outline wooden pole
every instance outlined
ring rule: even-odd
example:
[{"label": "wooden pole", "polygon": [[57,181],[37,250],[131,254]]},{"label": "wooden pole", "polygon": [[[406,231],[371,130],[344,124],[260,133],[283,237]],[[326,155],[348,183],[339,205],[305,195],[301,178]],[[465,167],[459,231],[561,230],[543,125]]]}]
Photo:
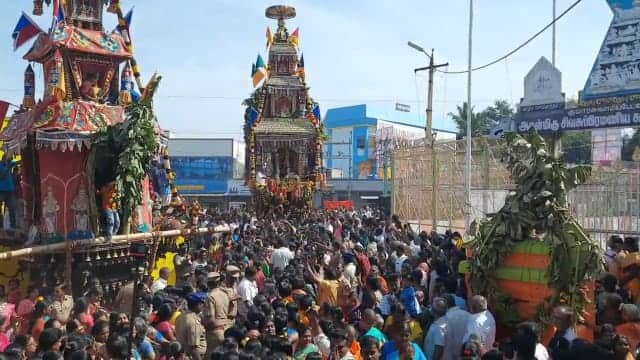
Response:
[{"label": "wooden pole", "polygon": [[[87,246],[115,244],[114,245],[129,243],[141,242],[158,237],[170,237],[185,236],[191,234],[218,233],[230,232],[229,226],[217,226],[213,228],[201,228],[194,230],[189,229],[179,230],[172,230],[153,232],[139,233],[113,236],[111,243],[103,236],[92,239],[78,240],[71,242],[71,250],[80,249]],[[67,246],[66,242],[32,247],[16,250],[4,252],[0,252],[0,260],[52,253],[55,252],[63,252]]]},{"label": "wooden pole", "polygon": [[118,26],[120,29],[123,36],[123,39],[128,50],[132,56],[130,60],[135,80],[141,94],[144,93],[144,86],[141,79],[141,75],[140,68],[137,62],[133,56],[134,52],[134,48],[132,42],[130,34],[130,24],[128,24],[124,16],[121,8],[120,3],[117,3],[117,9],[116,13],[118,20]]},{"label": "wooden pole", "polygon": [[155,237],[154,239],[153,237],[153,242],[151,250],[149,265],[147,270],[150,275],[152,273],[155,266],[156,261],[157,257],[157,253],[159,248],[159,243],[165,239],[161,237]]},{"label": "wooden pole", "polygon": [[71,243],[67,236],[65,236],[64,245],[65,243],[65,284],[69,290],[71,289],[72,283],[72,267],[73,255],[73,251],[71,247]]}]

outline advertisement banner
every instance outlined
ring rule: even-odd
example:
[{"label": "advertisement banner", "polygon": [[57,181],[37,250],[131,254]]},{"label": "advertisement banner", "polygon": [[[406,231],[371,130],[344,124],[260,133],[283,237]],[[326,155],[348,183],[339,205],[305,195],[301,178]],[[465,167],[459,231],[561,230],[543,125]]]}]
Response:
[{"label": "advertisement banner", "polygon": [[190,194],[194,195],[223,194],[227,192],[227,188],[228,180],[232,178],[233,172],[233,158],[230,156],[208,157],[195,157],[179,156],[177,157],[171,157],[171,165],[176,174],[176,185],[179,192],[186,195]]},{"label": "advertisement banner", "polygon": [[246,185],[244,180],[234,179],[236,180],[229,180],[228,183],[228,191],[226,195],[241,196],[251,196],[252,194],[250,188]]},{"label": "advertisement banner", "polygon": [[354,207],[354,202],[353,200],[333,201],[328,200],[324,200],[323,203],[324,208],[330,210],[335,210],[343,208],[349,210],[353,210],[355,206]]}]

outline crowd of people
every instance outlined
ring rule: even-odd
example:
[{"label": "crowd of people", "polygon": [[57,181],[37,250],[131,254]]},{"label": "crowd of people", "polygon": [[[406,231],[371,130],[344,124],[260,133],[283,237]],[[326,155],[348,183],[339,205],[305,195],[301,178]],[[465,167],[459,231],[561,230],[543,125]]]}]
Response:
[{"label": "crowd of people", "polygon": [[377,210],[366,208],[356,211],[313,211],[295,215],[282,210],[259,219],[250,214],[217,213],[215,222],[226,222],[233,231],[226,234],[204,235],[189,239],[173,258],[173,268],[162,267],[156,280],[123,286],[112,303],[103,302],[101,285],[94,280],[80,297],[73,298],[63,284],[51,289],[31,288],[23,295],[16,279],[0,290],[0,360],[118,359],[163,360],[303,359],[360,360],[428,359],[432,360],[475,359],[559,360],[564,359],[632,359],[640,341],[640,312],[635,304],[640,301],[640,257],[637,239],[612,237],[606,255],[607,272],[598,283],[596,341],[588,342],[580,339],[577,317],[569,307],[560,306],[553,311],[555,334],[549,341],[542,339],[539,325],[528,321],[507,332],[500,330],[485,296],[470,293],[457,266],[466,258],[460,234],[448,231],[444,234],[416,232],[408,225]]}]

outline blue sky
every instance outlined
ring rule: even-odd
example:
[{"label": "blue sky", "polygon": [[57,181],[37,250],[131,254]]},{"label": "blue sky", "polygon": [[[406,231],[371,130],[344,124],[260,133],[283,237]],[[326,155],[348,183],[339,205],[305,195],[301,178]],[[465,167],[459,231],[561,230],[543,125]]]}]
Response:
[{"label": "blue sky", "polygon": [[[301,0],[283,2],[296,7],[298,16],[287,23],[290,31],[299,26],[308,82],[312,96],[320,103],[323,113],[331,107],[370,103],[392,107],[396,101],[410,104],[413,111],[423,112],[425,104],[426,73],[414,77],[413,68],[425,65],[426,57],[405,45],[408,40],[436,50],[436,62],[450,62],[450,70],[466,69],[467,59],[467,35],[468,1],[402,0]],[[162,126],[179,135],[222,137],[240,136],[244,110],[240,104],[251,92],[250,68],[258,52],[265,56],[265,26],[276,27],[275,21],[264,17],[264,8],[277,2],[257,0],[121,0],[125,9],[135,4],[132,32],[138,61],[146,81],[156,69],[164,78],[156,100],[157,112]],[[473,63],[477,66],[497,58],[521,43],[551,20],[551,0],[476,0]],[[606,0],[585,0],[558,23],[557,67],[563,72],[563,89],[572,98],[583,87],[612,16]],[[541,56],[551,57],[551,35],[549,31],[512,57],[485,70],[474,72],[472,102],[476,109],[482,109],[499,97],[516,104],[523,93],[522,78]],[[28,46],[13,52],[10,34],[21,11],[31,12],[32,0],[1,0],[0,29],[5,29],[5,40],[0,42],[0,98],[19,104],[22,97],[22,74],[27,64],[21,58]],[[466,98],[466,75],[438,75],[435,80],[434,117],[443,118]],[[47,9],[45,15],[35,19],[46,29],[52,19]],[[557,0],[559,14],[575,0]],[[37,67],[37,92],[42,91],[42,74]],[[108,29],[115,25],[114,15],[106,14]]]}]

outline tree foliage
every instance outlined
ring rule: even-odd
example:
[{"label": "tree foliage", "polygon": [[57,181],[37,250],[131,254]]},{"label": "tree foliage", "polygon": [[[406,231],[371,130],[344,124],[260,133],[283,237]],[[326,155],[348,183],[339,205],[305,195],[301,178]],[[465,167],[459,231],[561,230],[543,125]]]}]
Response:
[{"label": "tree foliage", "polygon": [[[489,131],[502,119],[511,117],[515,114],[515,110],[507,100],[496,100],[493,105],[489,106],[481,112],[475,113],[473,105],[471,108],[471,120],[472,136],[480,136],[489,134]],[[467,123],[467,113],[468,105],[465,101],[462,105],[458,105],[455,113],[449,113],[448,115],[456,124],[459,134],[466,137]]]},{"label": "tree foliage", "polygon": [[567,132],[562,135],[562,146],[565,162],[572,164],[591,164],[592,158],[592,140],[590,131],[575,131]]},{"label": "tree foliage", "polygon": [[640,132],[637,128],[632,135],[627,135],[623,138],[623,142],[621,158],[624,161],[634,161],[634,153],[636,149],[640,148]]},{"label": "tree foliage", "polygon": [[555,159],[549,152],[543,138],[533,130],[524,135],[513,133],[505,134],[508,145],[503,158],[517,188],[506,197],[504,206],[497,213],[474,225],[473,238],[474,257],[471,263],[471,283],[475,293],[488,294],[502,320],[508,323],[517,322],[513,299],[500,291],[496,283],[496,270],[512,250],[516,242],[527,241],[545,243],[551,250],[551,263],[547,273],[548,285],[554,290],[554,294],[539,312],[540,321],[549,320],[548,315],[553,307],[561,303],[571,304],[579,314],[584,311],[588,300],[581,287],[587,279],[592,279],[600,269],[600,247],[587,236],[584,230],[570,214],[567,203],[567,192],[585,181],[591,173],[591,168],[587,166],[567,167],[561,159]]}]

